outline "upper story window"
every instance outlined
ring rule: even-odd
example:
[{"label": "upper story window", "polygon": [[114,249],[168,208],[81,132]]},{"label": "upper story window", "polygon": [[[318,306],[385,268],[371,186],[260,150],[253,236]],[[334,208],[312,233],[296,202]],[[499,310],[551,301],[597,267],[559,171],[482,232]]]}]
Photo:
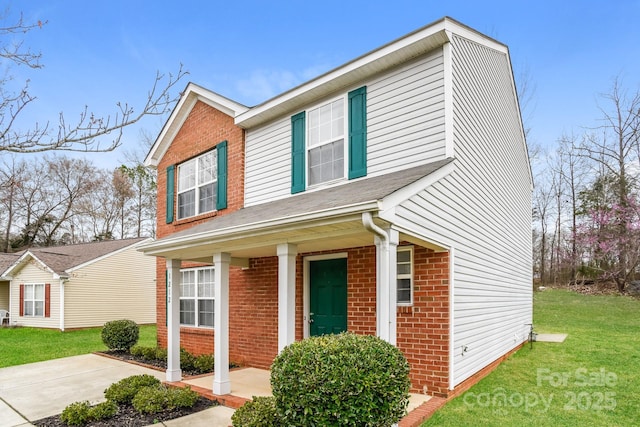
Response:
[{"label": "upper story window", "polygon": [[178,167],[178,192],[177,196],[178,206],[178,219],[184,218],[212,211],[216,209],[217,189],[217,151],[213,150],[181,164]]},{"label": "upper story window", "polygon": [[341,98],[332,102],[308,111],[308,132],[307,145],[308,185],[311,186],[345,177],[345,150],[344,137],[345,133],[344,106],[344,99]]},{"label": "upper story window", "polygon": [[327,103],[299,113],[291,117],[291,194],[302,192],[309,187],[345,178],[356,179],[367,175],[367,124],[366,101],[366,85]]},{"label": "upper story window", "polygon": [[412,305],[413,283],[413,248],[409,246],[410,247],[397,247],[397,305]]}]

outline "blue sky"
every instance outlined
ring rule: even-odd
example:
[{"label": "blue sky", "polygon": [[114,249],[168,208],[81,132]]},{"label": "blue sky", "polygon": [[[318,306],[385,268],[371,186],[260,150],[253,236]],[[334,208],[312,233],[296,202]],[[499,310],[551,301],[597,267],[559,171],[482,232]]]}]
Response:
[{"label": "blue sky", "polygon": [[[18,68],[11,70],[18,84],[29,77],[31,92],[39,98],[23,119],[55,122],[61,110],[70,122],[87,105],[98,114],[107,114],[115,110],[115,102],[126,101],[135,106],[143,103],[157,71],[176,73],[181,62],[190,75],[178,86],[181,91],[189,80],[250,107],[277,94],[445,16],[449,16],[508,45],[516,79],[525,75],[535,89],[531,103],[525,111],[531,142],[551,147],[563,133],[582,133],[584,127],[594,126],[601,115],[598,109],[598,94],[609,91],[614,77],[620,76],[630,92],[640,88],[640,0],[588,1],[513,0],[509,1],[413,1],[405,0],[383,1],[207,1],[153,1],[117,0],[90,2],[71,0],[8,0],[8,23],[22,12],[27,22],[49,21],[43,28],[29,33],[24,37],[25,45],[43,54],[43,70],[34,71]],[[156,136],[164,120],[151,118],[125,133],[123,148],[109,155],[87,155],[100,166],[111,167],[123,159],[122,149],[131,149],[138,143],[140,126]]]}]

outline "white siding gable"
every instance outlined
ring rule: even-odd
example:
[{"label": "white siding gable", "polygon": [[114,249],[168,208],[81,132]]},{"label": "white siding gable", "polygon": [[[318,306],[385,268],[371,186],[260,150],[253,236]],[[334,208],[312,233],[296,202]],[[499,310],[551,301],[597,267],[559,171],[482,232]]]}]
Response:
[{"label": "white siding gable", "polygon": [[[443,158],[445,154],[444,139],[444,89],[443,54],[440,48],[429,54],[369,81],[362,82],[358,87],[367,85],[367,148],[368,166],[367,177],[396,171]],[[291,196],[291,115],[278,120],[246,132],[245,207]],[[356,87],[345,89],[345,94]]]},{"label": "white siding gable", "polygon": [[532,318],[531,235],[531,184],[528,161],[508,56],[505,52],[494,50],[454,35],[452,45],[453,94],[455,169],[450,175],[403,203],[396,210],[396,224],[407,229],[412,229],[434,242],[452,249],[453,306],[453,338],[451,344],[453,370],[452,386],[456,385],[524,341]]}]

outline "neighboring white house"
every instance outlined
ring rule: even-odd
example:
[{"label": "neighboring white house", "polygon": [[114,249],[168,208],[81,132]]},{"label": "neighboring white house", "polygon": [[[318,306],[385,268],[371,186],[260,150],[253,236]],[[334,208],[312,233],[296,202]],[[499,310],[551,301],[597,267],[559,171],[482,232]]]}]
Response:
[{"label": "neighboring white house", "polygon": [[[139,324],[152,324],[156,322],[155,303],[155,260],[142,254],[137,250],[140,245],[152,239],[138,238],[53,247],[31,248],[22,253],[2,274],[2,278],[8,280],[8,307],[11,325],[47,328],[68,329],[102,326],[105,322],[120,319],[130,319]],[[3,303],[4,294],[0,283],[0,303]]]},{"label": "neighboring white house", "polygon": [[168,381],[180,380],[179,349],[182,345],[192,352],[214,352],[216,365],[212,387],[215,394],[230,393],[227,359],[266,369],[282,347],[307,336],[343,331],[377,335],[399,347],[410,360],[412,391],[447,396],[465,387],[525,342],[532,317],[531,219],[532,178],[508,47],[450,18],[443,18],[256,106],[247,107],[190,83],[145,161],[158,169],[158,239],[141,246],[145,253],[159,257],[157,275],[159,342],[169,347]]}]

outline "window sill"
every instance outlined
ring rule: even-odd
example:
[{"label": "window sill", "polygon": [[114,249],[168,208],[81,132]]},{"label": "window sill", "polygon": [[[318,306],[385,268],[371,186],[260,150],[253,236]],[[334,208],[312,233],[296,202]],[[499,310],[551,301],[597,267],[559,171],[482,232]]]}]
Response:
[{"label": "window sill", "polygon": [[194,222],[196,222],[200,221],[204,219],[216,217],[218,213],[217,209],[216,211],[213,211],[194,216],[175,220],[172,224],[173,225],[177,226]]}]

